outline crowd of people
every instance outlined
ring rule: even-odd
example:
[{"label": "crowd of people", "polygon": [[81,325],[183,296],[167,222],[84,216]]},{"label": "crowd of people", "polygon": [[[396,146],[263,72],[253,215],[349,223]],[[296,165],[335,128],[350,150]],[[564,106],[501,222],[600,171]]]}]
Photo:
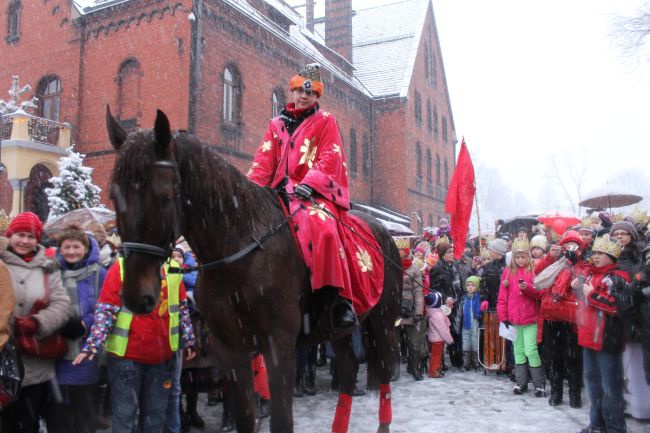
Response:
[{"label": "crowd of people", "polygon": [[[448,237],[447,221],[443,220],[440,229],[427,229],[422,237],[396,238],[404,270],[401,353],[396,353],[396,373],[401,359],[407,362],[407,370],[416,381],[423,380],[423,371],[431,378],[441,378],[448,368],[441,353],[446,344],[449,364],[462,372],[483,368],[509,374],[514,383],[513,393],[519,395],[527,392],[530,383],[535,397],[547,397],[551,407],[563,404],[565,380],[568,386],[569,405],[573,408],[582,408],[582,388],[587,388],[590,404],[590,424],[582,432],[626,432],[625,413],[640,419],[650,419],[650,321],[650,233],[647,213],[636,210],[628,217],[593,211],[577,225],[559,233],[540,224],[519,229],[516,233],[500,232],[498,221],[496,237],[477,237],[467,242],[459,259],[454,259],[454,247]],[[423,338],[428,338],[429,346],[422,345]]]}]

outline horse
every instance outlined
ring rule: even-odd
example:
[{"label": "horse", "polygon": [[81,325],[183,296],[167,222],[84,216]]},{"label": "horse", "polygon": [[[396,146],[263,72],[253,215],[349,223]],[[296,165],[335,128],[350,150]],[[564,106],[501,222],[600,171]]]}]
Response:
[{"label": "horse", "polygon": [[[266,360],[271,394],[270,411],[270,432],[276,433],[294,432],[292,406],[295,371],[295,348],[304,326],[303,312],[319,303],[310,286],[308,270],[289,229],[277,192],[256,185],[226,161],[210,146],[184,131],[172,133],[167,116],[158,109],[153,129],[137,130],[127,134],[116,121],[107,106],[106,121],[110,142],[117,152],[110,185],[110,196],[114,206],[124,254],[123,305],[137,314],[151,312],[158,301],[161,284],[161,266],[168,257],[174,241],[182,234],[204,267],[200,273],[195,299],[215,339],[219,364],[227,374],[232,391],[235,425],[239,433],[253,433],[258,426],[253,395],[253,379],[250,364],[251,353],[261,352]],[[378,433],[388,433],[392,418],[390,382],[394,360],[395,324],[401,305],[402,271],[390,263],[401,263],[397,247],[384,227],[372,217],[358,213],[371,229],[385,257],[383,291],[377,304],[366,314],[359,318],[368,337],[368,389],[379,389],[380,401]],[[349,332],[332,340],[341,392],[331,432],[346,433],[348,426],[357,365]],[[332,336],[313,328],[308,338],[323,341]],[[215,267],[206,266],[226,257],[232,258]]]}]

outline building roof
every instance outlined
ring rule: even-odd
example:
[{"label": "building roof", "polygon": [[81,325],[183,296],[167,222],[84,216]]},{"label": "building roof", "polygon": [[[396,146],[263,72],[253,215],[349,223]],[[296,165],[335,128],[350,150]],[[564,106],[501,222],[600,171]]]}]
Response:
[{"label": "building roof", "polygon": [[[393,3],[355,11],[352,18],[353,38],[353,64],[356,70],[355,74],[374,97],[406,96],[411,79],[426,15],[430,0],[399,0]],[[322,38],[325,33],[324,19],[315,24],[315,33]]]}]

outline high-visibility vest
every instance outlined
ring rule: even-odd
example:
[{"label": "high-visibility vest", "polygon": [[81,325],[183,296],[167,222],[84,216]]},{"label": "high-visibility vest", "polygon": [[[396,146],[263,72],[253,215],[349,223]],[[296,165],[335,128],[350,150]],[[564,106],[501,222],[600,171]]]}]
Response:
[{"label": "high-visibility vest", "polygon": [[[178,273],[171,274],[167,272],[170,267],[179,268],[178,262],[171,260],[164,264],[168,292],[167,296],[169,319],[169,339],[171,351],[174,352],[178,351],[179,341],[180,311],[179,298],[180,286],[182,279],[182,274]],[[112,332],[108,338],[105,347],[106,351],[113,353],[121,357],[125,355],[128,343],[128,339],[131,322],[133,318],[133,313],[123,305],[120,310]],[[120,268],[120,282],[122,282],[124,277],[123,272],[124,265],[122,256],[118,260],[118,264]]]}]

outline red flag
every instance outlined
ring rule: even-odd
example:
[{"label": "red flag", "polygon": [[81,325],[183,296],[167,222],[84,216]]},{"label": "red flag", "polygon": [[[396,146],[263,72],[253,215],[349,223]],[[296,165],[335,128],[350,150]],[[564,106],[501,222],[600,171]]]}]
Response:
[{"label": "red flag", "polygon": [[463,137],[457,163],[451,180],[448,189],[446,201],[446,212],[450,214],[451,218],[451,234],[454,247],[454,256],[457,260],[462,256],[467,235],[476,189],[474,168]]}]

